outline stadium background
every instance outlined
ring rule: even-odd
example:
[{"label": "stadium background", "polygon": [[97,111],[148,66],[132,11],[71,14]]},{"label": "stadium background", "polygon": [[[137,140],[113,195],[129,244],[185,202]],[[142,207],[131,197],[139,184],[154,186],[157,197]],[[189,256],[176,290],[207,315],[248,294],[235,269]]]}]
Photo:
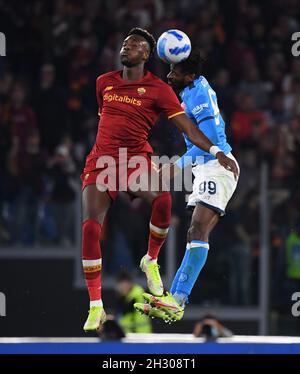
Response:
[{"label": "stadium background", "polygon": [[[88,305],[87,294],[82,287],[80,264],[80,175],[85,157],[94,142],[97,129],[97,109],[95,95],[95,78],[101,73],[120,68],[118,54],[122,40],[130,28],[137,26],[149,29],[156,37],[169,28],[180,28],[190,36],[193,44],[200,46],[207,61],[204,73],[217,93],[219,105],[227,125],[227,132],[242,171],[238,189],[229,206],[228,214],[211,237],[210,256],[191,298],[192,313],[184,320],[168,328],[169,332],[191,332],[195,322],[203,311],[218,312],[221,320],[226,314],[226,324],[236,333],[259,333],[255,311],[266,313],[269,334],[300,335],[300,320],[291,315],[291,295],[300,289],[300,216],[299,170],[297,162],[300,158],[300,59],[292,56],[292,33],[300,30],[299,19],[300,5],[298,0],[252,1],[243,0],[209,1],[202,0],[184,1],[141,0],[33,1],[25,2],[0,0],[0,31],[6,34],[7,57],[0,57],[0,289],[6,295],[7,315],[0,318],[0,336],[80,336]],[[149,208],[138,200],[132,204],[122,195],[111,211],[103,245],[104,267],[104,300],[108,310],[114,311],[114,278],[124,267],[144,282],[138,269],[138,261],[145,251],[148,231]],[[168,263],[166,254],[175,246],[177,265],[184,251],[188,216],[185,210],[185,194],[176,192],[174,196],[172,240],[161,254],[162,273],[167,274]],[[151,134],[151,143],[158,154],[174,155],[184,151],[184,143],[172,125],[162,118]],[[156,58],[149,63],[149,69],[164,78],[169,69]],[[158,322],[153,325],[155,331],[166,331],[165,325]],[[262,255],[266,249],[270,251],[266,263],[261,267]],[[268,302],[262,299],[262,287],[268,295]]]}]

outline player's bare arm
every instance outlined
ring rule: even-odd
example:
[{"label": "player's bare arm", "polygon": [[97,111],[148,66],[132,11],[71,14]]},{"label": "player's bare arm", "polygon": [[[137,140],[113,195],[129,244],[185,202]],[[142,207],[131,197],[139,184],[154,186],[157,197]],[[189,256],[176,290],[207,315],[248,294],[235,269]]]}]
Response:
[{"label": "player's bare arm", "polygon": [[[192,143],[200,148],[205,151],[211,153],[213,145],[211,141],[205,136],[203,132],[196,127],[185,114],[181,114],[174,117],[170,120],[177,126],[177,128],[181,131],[185,133]],[[237,180],[239,172],[237,166],[235,162],[230,158],[225,155],[222,151],[218,151],[215,155],[221,165],[225,168],[231,171],[234,175]]]}]

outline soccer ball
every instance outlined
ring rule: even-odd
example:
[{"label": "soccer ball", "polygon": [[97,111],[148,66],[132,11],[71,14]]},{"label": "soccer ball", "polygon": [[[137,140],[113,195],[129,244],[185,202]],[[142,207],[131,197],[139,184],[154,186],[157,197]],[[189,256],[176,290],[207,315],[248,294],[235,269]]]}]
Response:
[{"label": "soccer ball", "polygon": [[176,64],[183,61],[188,58],[191,51],[191,43],[189,37],[183,32],[174,28],[163,33],[159,38],[157,44],[157,52],[159,57],[165,62],[171,64]]}]

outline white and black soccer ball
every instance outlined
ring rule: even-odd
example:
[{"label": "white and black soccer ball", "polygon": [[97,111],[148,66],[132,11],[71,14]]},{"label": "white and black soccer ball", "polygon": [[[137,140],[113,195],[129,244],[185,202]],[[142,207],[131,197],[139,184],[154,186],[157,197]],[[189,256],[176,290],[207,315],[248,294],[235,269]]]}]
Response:
[{"label": "white and black soccer ball", "polygon": [[191,50],[191,43],[189,37],[183,32],[174,28],[163,33],[159,38],[157,42],[157,52],[160,59],[167,63],[172,64],[176,64],[183,61],[189,57]]}]

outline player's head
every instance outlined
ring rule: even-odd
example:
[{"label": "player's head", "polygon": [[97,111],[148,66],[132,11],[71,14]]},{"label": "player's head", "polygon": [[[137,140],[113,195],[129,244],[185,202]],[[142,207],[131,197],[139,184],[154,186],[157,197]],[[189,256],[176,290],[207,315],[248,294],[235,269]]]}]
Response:
[{"label": "player's head", "polygon": [[139,28],[132,28],[129,32],[123,43],[120,53],[121,61],[122,64],[127,67],[134,67],[146,62],[153,53],[155,48],[156,42],[153,36],[146,30]]},{"label": "player's head", "polygon": [[201,56],[200,50],[197,48],[193,48],[189,57],[185,60],[175,65],[173,64],[170,65],[170,71],[167,77],[168,78],[168,82],[174,89],[179,91],[183,89],[190,84],[201,75],[203,69],[203,65],[204,61]]},{"label": "player's head", "polygon": [[117,275],[116,282],[116,288],[119,294],[124,295],[128,294],[132,288],[133,286],[133,280],[130,274],[126,271],[122,271]]}]

